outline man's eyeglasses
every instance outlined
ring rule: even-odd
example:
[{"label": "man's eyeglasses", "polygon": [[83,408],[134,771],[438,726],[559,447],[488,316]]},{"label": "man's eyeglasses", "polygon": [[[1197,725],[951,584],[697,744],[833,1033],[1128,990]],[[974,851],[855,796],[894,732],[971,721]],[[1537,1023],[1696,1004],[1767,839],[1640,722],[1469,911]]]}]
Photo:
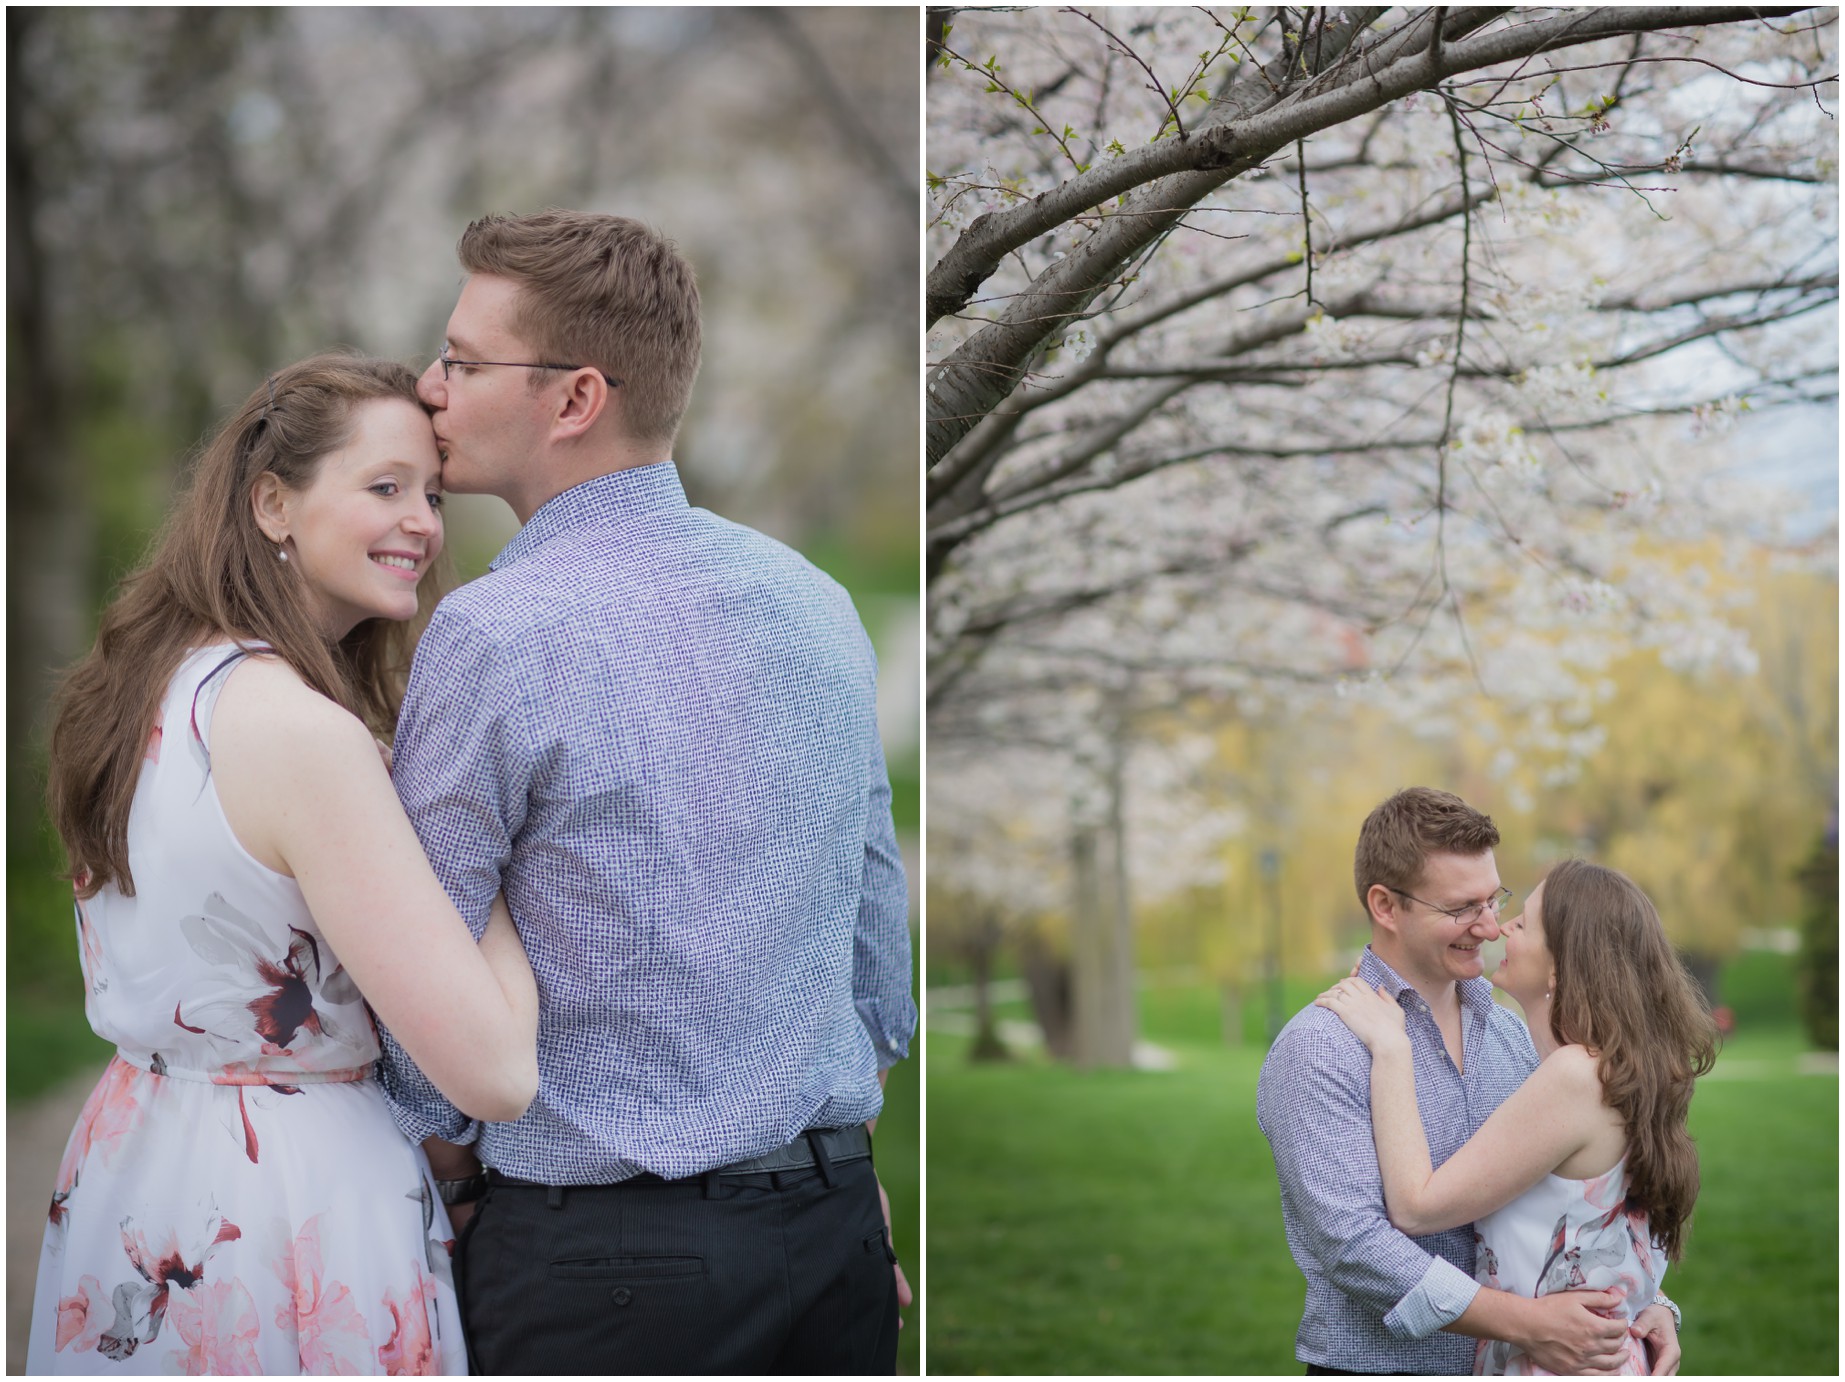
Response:
[{"label": "man's eyeglasses", "polygon": [[[445,382],[449,379],[451,366],[503,365],[513,367],[565,370],[573,370],[586,367],[579,365],[523,362],[503,362],[453,359],[448,353],[448,347],[445,343],[439,354]],[[620,381],[599,370],[609,387],[619,387]]]},{"label": "man's eyeglasses", "polygon": [[1416,897],[1399,889],[1385,885],[1391,891],[1409,900],[1417,902],[1431,910],[1446,916],[1458,925],[1471,925],[1490,912],[1496,919],[1504,906],[1514,895],[1510,889],[1502,887],[1488,900],[1455,909],[1445,908]]}]

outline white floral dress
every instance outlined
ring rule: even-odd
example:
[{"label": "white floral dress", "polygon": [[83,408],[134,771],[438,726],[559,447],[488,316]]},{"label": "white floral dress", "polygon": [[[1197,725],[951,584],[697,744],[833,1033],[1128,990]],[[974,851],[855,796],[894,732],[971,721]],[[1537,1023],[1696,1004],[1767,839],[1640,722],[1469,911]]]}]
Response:
[{"label": "white floral dress", "polygon": [[[1531,1298],[1574,1289],[1618,1290],[1624,1298],[1622,1312],[1630,1322],[1656,1298],[1667,1263],[1650,1238],[1648,1215],[1628,1207],[1625,1157],[1606,1173],[1582,1181],[1549,1175],[1514,1201],[1475,1222],[1476,1278],[1483,1285]],[[1475,1375],[1547,1375],[1517,1346],[1501,1341],[1477,1341]],[[1626,1341],[1627,1356],[1620,1371],[1624,1376],[1648,1373],[1644,1345],[1630,1334]]]},{"label": "white floral dress", "polygon": [[314,924],[295,881],[257,863],[231,834],[210,776],[210,711],[239,650],[226,644],[191,652],[174,675],[150,738],[131,812],[128,839],[136,896],[107,887],[76,907],[89,1022],[119,1049],[83,1110],[58,1172],[37,1277],[27,1364],[31,1374],[466,1374],[451,1271],[452,1235],[423,1154],[396,1129],[373,1073],[379,1043],[365,1002]]}]

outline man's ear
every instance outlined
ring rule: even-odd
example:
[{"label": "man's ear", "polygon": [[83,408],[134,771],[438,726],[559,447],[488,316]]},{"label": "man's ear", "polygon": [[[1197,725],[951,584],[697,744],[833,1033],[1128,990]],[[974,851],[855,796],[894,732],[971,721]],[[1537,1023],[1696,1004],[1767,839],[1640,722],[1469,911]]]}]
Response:
[{"label": "man's ear", "polygon": [[1373,925],[1382,927],[1394,936],[1399,930],[1399,919],[1396,914],[1396,903],[1394,895],[1384,884],[1372,884],[1367,891],[1366,902],[1369,919]]},{"label": "man's ear", "polygon": [[578,438],[588,433],[600,418],[619,409],[618,389],[612,388],[598,370],[586,368],[578,370],[571,376],[553,420],[553,438],[558,440]]},{"label": "man's ear", "polygon": [[251,499],[254,516],[259,528],[272,543],[281,544],[289,537],[290,503],[292,493],[276,474],[266,471],[258,476],[252,488]]}]

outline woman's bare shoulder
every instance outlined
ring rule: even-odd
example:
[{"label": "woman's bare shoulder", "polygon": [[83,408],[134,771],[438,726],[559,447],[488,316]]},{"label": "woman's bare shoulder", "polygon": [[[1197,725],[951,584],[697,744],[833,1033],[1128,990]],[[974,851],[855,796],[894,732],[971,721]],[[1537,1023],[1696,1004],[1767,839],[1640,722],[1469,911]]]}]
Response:
[{"label": "woman's bare shoulder", "polygon": [[285,660],[273,655],[251,655],[229,671],[211,715],[209,740],[215,789],[232,830],[249,853],[268,868],[297,877],[294,859],[301,831],[344,813],[356,793],[387,793],[391,790],[366,726],[347,710],[309,686]]},{"label": "woman's bare shoulder", "polygon": [[1556,1168],[1556,1174],[1570,1179],[1581,1179],[1606,1173],[1625,1153],[1627,1142],[1626,1124],[1622,1113],[1608,1104],[1600,1072],[1600,1053],[1578,1043],[1560,1047],[1542,1061],[1537,1078],[1548,1075],[1560,1115],[1578,1119],[1585,1139],[1578,1151]]},{"label": "woman's bare shoulder", "polygon": [[1589,1048],[1579,1043],[1572,1043],[1559,1046],[1544,1058],[1543,1065],[1552,1065],[1560,1072],[1579,1073],[1584,1070],[1594,1071],[1599,1065],[1599,1056]]},{"label": "woman's bare shoulder", "polygon": [[319,750],[351,742],[369,742],[369,733],[359,718],[306,683],[292,665],[275,653],[255,653],[246,658],[228,674],[214,713],[214,738],[224,732],[242,741],[249,734],[284,751],[307,747]]},{"label": "woman's bare shoulder", "polygon": [[1582,1044],[1568,1044],[1559,1047],[1544,1058],[1538,1069],[1549,1080],[1563,1087],[1579,1091],[1600,1090],[1600,1055]]}]

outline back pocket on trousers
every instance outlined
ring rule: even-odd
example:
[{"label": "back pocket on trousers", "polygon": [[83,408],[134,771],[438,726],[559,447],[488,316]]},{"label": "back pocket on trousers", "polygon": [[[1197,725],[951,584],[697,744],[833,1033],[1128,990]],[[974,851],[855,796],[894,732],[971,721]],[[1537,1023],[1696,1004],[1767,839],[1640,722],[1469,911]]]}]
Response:
[{"label": "back pocket on trousers", "polygon": [[554,1261],[550,1264],[550,1275],[561,1278],[616,1281],[621,1280],[654,1280],[702,1276],[705,1270],[702,1257],[616,1257],[573,1259]]}]

